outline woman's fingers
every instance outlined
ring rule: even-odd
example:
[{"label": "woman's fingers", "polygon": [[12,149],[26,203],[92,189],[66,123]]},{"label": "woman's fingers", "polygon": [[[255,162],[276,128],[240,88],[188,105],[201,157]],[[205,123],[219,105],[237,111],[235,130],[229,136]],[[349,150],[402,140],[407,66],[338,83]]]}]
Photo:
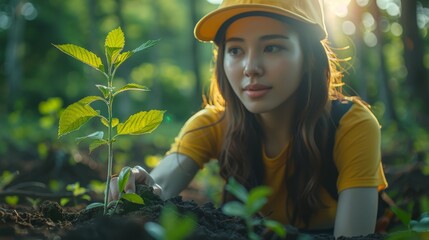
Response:
[{"label": "woman's fingers", "polygon": [[157,185],[159,184],[155,184],[151,187],[153,187],[153,191],[156,195],[161,196],[162,192],[162,190],[161,186]]},{"label": "woman's fingers", "polygon": [[108,198],[108,202],[110,202],[118,199],[119,191],[117,181],[118,183],[118,177],[114,177],[112,178],[111,179],[109,193]]},{"label": "woman's fingers", "polygon": [[152,187],[155,185],[155,181],[153,179],[149,174],[143,167],[139,166],[134,166],[136,167],[132,168],[132,172],[135,176],[135,182],[139,184],[143,184]]},{"label": "woman's fingers", "polygon": [[135,168],[132,168],[128,180],[128,181],[125,186],[124,191],[124,192],[129,193],[135,193],[136,186],[135,188],[136,180],[136,174],[137,174],[133,169]]},{"label": "woman's fingers", "polygon": [[[143,184],[153,188],[154,189],[154,193],[160,196],[162,192],[162,188],[157,184],[156,184],[154,180],[144,168],[140,166],[136,166],[132,168],[129,176],[128,181],[125,186],[124,191],[126,193],[135,193],[136,189],[136,184]],[[111,180],[110,189],[108,199],[109,202],[115,200],[117,200],[119,196],[118,181],[118,177],[113,177]]]}]

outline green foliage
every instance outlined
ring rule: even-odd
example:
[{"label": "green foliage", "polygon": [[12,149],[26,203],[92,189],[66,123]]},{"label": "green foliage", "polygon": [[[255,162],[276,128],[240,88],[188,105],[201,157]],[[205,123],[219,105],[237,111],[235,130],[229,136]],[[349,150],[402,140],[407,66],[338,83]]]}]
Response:
[{"label": "green foliage", "polygon": [[42,200],[43,199],[37,198],[26,197],[26,199],[30,204],[33,209],[37,209],[38,207],[38,206]]},{"label": "green foliage", "polygon": [[[95,117],[99,118],[102,124],[106,127],[107,134],[101,131],[97,131],[83,137],[76,138],[80,141],[88,139],[93,141],[88,145],[91,152],[95,149],[104,145],[108,145],[108,168],[104,201],[104,213],[107,214],[108,200],[108,194],[110,187],[110,181],[112,177],[113,159],[113,144],[116,140],[117,136],[124,135],[137,135],[150,133],[160,125],[163,119],[164,111],[158,110],[142,111],[130,116],[125,122],[121,123],[119,119],[113,116],[113,103],[116,96],[120,93],[128,91],[149,91],[146,87],[135,83],[127,84],[117,90],[113,85],[113,81],[117,70],[122,64],[134,54],[153,46],[159,41],[153,40],[148,41],[131,51],[123,52],[125,44],[125,37],[120,27],[108,32],[104,45],[106,65],[102,63],[101,58],[89,50],[73,44],[53,45],[58,49],[68,55],[100,72],[106,77],[107,85],[95,85],[101,92],[102,96],[87,96],[74,103],[70,104],[62,113],[59,120],[58,136],[61,137],[74,131],[78,130],[90,120]],[[130,168],[125,171],[123,171],[119,177],[120,198],[126,199],[133,202],[143,204],[142,199],[132,194],[122,194],[130,173]],[[95,109],[90,105],[95,102],[99,102],[104,103],[107,109],[107,115],[103,115],[100,110]],[[89,207],[94,207],[99,206],[99,204],[93,204]],[[116,134],[113,133],[114,129],[116,129]]]},{"label": "green foliage", "polygon": [[4,189],[5,186],[12,182],[14,178],[18,175],[18,172],[15,172],[13,173],[9,171],[3,171],[0,177],[0,191]]},{"label": "green foliage", "polygon": [[406,230],[400,231],[395,231],[389,234],[387,239],[391,240],[408,239],[414,240],[415,239],[427,239],[429,236],[429,212],[425,212],[421,214],[420,219],[416,220],[411,219],[411,214],[396,206],[390,208],[401,221],[406,228]]},{"label": "green foliage", "polygon": [[177,211],[176,207],[172,204],[168,204],[163,208],[160,218],[160,223],[150,222],[146,223],[145,226],[146,231],[154,238],[158,240],[180,240],[184,239],[192,233],[196,225],[195,218],[193,215],[185,215],[181,216]]},{"label": "green foliage", "polygon": [[261,186],[254,188],[249,192],[240,184],[233,178],[230,178],[226,186],[225,185],[226,190],[232,194],[242,202],[232,201],[227,203],[222,207],[222,211],[226,214],[232,216],[236,216],[241,218],[245,221],[247,228],[248,235],[250,239],[255,240],[260,239],[259,235],[254,232],[254,226],[261,224],[265,226],[273,231],[280,236],[283,237],[287,234],[282,224],[276,221],[272,220],[255,218],[255,214],[266,204],[268,195],[271,194],[271,189],[266,186]]},{"label": "green foliage", "polygon": [[[75,182],[77,183],[67,185],[66,188],[67,191],[72,192],[73,198],[75,202],[74,203],[76,206],[76,199],[79,198],[89,201],[91,200],[91,197],[87,194],[85,194],[89,191],[86,188],[82,187],[81,187],[79,182]],[[60,204],[61,206],[65,206],[70,200],[70,198],[63,198],[61,199],[60,200]]]}]

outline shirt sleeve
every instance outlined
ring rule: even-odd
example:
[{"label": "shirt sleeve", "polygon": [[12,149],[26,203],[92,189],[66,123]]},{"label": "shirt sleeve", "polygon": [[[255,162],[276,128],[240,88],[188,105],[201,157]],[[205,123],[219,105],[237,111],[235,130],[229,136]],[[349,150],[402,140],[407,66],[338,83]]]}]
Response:
[{"label": "shirt sleeve", "polygon": [[339,174],[337,182],[338,192],[342,191],[349,188],[360,187],[377,187],[379,191],[387,187],[387,182],[383,170],[381,160],[381,139],[380,126],[376,118],[366,106],[356,101],[348,112],[343,116],[337,129],[334,150],[334,160],[338,170]]},{"label": "shirt sleeve", "polygon": [[216,110],[214,107],[206,107],[195,114],[185,123],[175,140],[170,149],[166,154],[179,153],[188,156],[198,164],[201,169],[210,159],[218,157],[219,150],[221,149],[221,144],[223,124],[222,117],[223,111]]}]

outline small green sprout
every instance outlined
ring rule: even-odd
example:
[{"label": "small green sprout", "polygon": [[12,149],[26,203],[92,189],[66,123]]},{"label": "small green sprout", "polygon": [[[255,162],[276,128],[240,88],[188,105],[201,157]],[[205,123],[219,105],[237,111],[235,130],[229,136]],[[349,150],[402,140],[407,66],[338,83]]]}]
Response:
[{"label": "small green sprout", "polygon": [[[159,126],[163,119],[164,111],[159,110],[141,111],[132,115],[126,120],[122,122],[117,118],[113,116],[113,103],[116,96],[121,93],[128,91],[138,91],[145,92],[150,90],[147,87],[133,83],[129,83],[117,89],[113,86],[113,82],[117,69],[129,58],[136,53],[151,47],[156,44],[159,40],[150,40],[131,51],[122,52],[125,44],[125,37],[120,27],[109,32],[105,40],[104,49],[105,49],[106,67],[102,62],[100,57],[84,48],[71,44],[53,45],[62,52],[88,65],[101,73],[106,77],[107,85],[95,85],[101,93],[101,96],[87,96],[76,102],[69,105],[62,113],[59,120],[58,136],[61,137],[71,132],[78,130],[92,118],[98,118],[106,128],[107,135],[104,131],[97,131],[89,134],[83,137],[77,138],[78,141],[87,140],[91,140],[89,147],[90,152],[97,148],[107,145],[108,149],[107,163],[106,186],[104,194],[104,214],[107,215],[108,203],[108,195],[112,176],[113,162],[113,144],[119,136],[130,135],[137,135],[151,133]],[[104,116],[100,110],[95,109],[90,105],[95,102],[101,102],[106,106],[107,112]],[[99,204],[95,204],[90,207],[99,206]],[[130,198],[126,194],[123,198]]]},{"label": "small green sprout", "polygon": [[144,227],[151,236],[157,240],[179,240],[186,239],[194,230],[196,225],[195,218],[191,214],[181,216],[177,211],[176,207],[172,204],[167,204],[162,211],[160,218],[160,223],[150,222],[146,223]]},{"label": "small green sprout", "polygon": [[[74,203],[75,205],[77,204],[76,201],[77,198],[81,198],[81,199],[90,201],[91,199],[91,197],[87,194],[87,189],[83,187],[81,187],[79,182],[77,182],[73,184],[69,184],[66,186],[66,190],[73,193],[72,194],[74,199]],[[70,200],[70,198],[61,198],[60,200],[60,204],[61,206],[65,206]]]},{"label": "small green sprout", "polygon": [[258,240],[262,238],[254,232],[254,227],[261,224],[275,232],[275,233],[281,237],[285,237],[286,231],[282,224],[274,220],[255,218],[255,214],[259,212],[262,207],[266,204],[268,195],[271,194],[271,189],[266,186],[259,186],[253,189],[249,192],[240,184],[233,178],[230,178],[226,186],[225,185],[226,190],[235,196],[235,197],[242,202],[232,201],[227,203],[222,207],[222,211],[227,215],[240,217],[244,220],[247,227],[247,231],[249,239],[254,240]]}]

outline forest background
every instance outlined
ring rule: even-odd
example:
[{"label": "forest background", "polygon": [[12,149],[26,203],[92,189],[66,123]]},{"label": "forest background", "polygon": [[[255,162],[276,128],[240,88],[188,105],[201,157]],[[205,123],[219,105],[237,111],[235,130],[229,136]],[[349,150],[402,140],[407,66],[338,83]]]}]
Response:
[{"label": "forest background", "polygon": [[[140,110],[158,109],[166,110],[164,121],[153,134],[123,138],[115,144],[115,173],[123,166],[140,164],[152,169],[168,149],[183,124],[190,116],[201,108],[202,94],[207,89],[211,74],[213,45],[206,43],[200,43],[193,37],[193,27],[200,17],[217,6],[214,0],[78,0],[68,1],[46,0],[0,0],[0,191],[14,184],[4,179],[12,175],[23,181],[43,182],[53,191],[62,191],[68,183],[80,182],[81,186],[94,189],[93,180],[99,178],[101,186],[105,176],[94,177],[74,170],[77,164],[84,164],[93,169],[104,168],[106,158],[103,149],[89,153],[86,145],[74,143],[75,134],[58,139],[57,132],[59,115],[62,109],[85,96],[98,94],[98,89],[94,85],[103,82],[103,75],[58,51],[52,44],[72,43],[87,48],[102,57],[104,38],[110,30],[121,26],[126,38],[125,50],[131,50],[147,40],[160,39],[159,45],[137,54],[127,61],[116,74],[118,83],[134,82],[151,88],[149,93],[135,93],[118,97],[115,108],[120,120]],[[418,197],[418,210],[414,199],[410,209],[418,212],[429,211],[429,185],[425,183],[429,173],[429,0],[326,0],[326,15],[329,39],[340,59],[345,74],[343,91],[352,95],[358,95],[369,103],[382,126],[382,156],[389,178],[394,182],[406,175],[406,181],[391,186],[391,192],[397,202],[407,202],[407,197]],[[217,181],[211,182],[210,178],[199,178],[206,189],[216,189]],[[100,123],[93,121],[81,130],[88,133]],[[417,169],[418,175],[407,174]]]}]

